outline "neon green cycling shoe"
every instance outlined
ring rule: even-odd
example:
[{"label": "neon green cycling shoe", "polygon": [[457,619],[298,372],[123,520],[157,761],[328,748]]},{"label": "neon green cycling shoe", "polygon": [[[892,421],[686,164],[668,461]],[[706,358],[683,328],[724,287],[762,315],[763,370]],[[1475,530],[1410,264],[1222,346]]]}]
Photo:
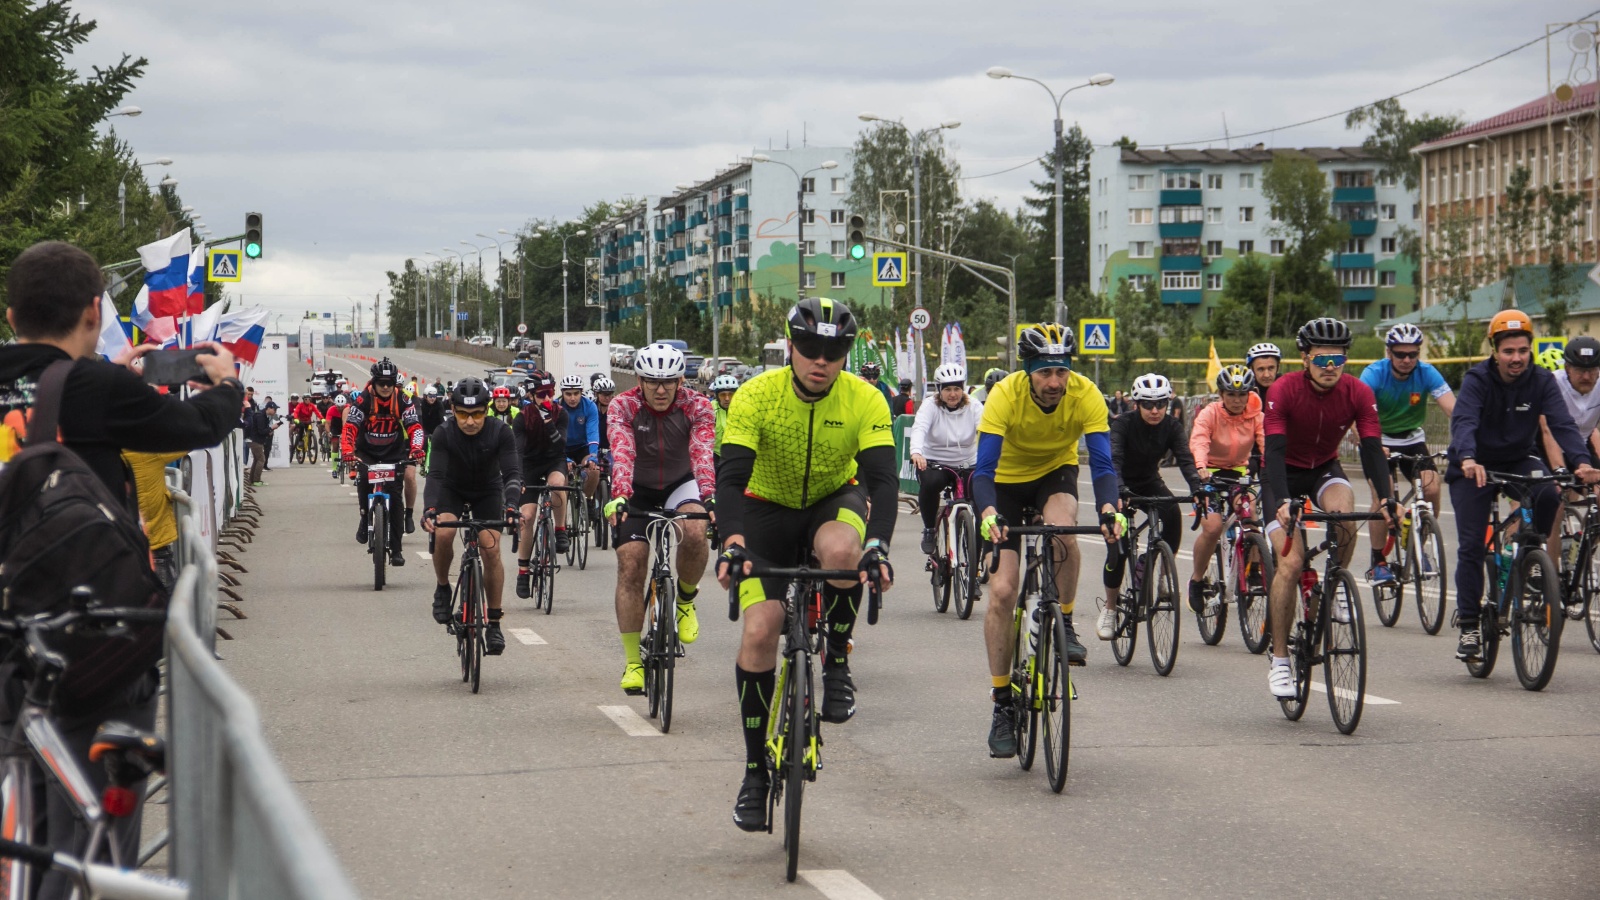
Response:
[{"label": "neon green cycling shoe", "polygon": [[636,663],[628,663],[621,679],[620,686],[627,695],[642,695],[644,691],[644,670],[642,664]]},{"label": "neon green cycling shoe", "polygon": [[698,639],[699,627],[696,609],[692,601],[687,603],[680,601],[677,605],[677,622],[680,641],[685,645],[694,643]]}]

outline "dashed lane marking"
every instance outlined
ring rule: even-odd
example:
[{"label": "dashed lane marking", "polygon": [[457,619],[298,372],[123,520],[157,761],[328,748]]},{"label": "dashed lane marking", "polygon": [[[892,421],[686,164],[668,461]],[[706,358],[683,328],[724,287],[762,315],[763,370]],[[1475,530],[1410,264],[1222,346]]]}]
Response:
[{"label": "dashed lane marking", "polygon": [[831,900],[882,900],[881,896],[845,870],[800,870],[798,875],[825,897]]},{"label": "dashed lane marking", "polygon": [[548,642],[532,630],[525,628],[512,628],[506,630],[511,634],[517,638],[520,642],[526,645],[547,645]]},{"label": "dashed lane marking", "polygon": [[431,562],[432,558],[431,554],[425,551],[415,551],[416,555],[422,559],[422,560]]},{"label": "dashed lane marking", "polygon": [[631,706],[599,706],[598,708],[606,717],[610,719],[628,735],[639,737],[656,737],[661,735],[660,731],[644,719]]},{"label": "dashed lane marking", "polygon": [[[1399,701],[1383,698],[1367,693],[1364,698],[1365,704],[1374,705],[1400,705]],[[1310,685],[1310,689],[1317,692],[1327,694],[1327,689],[1322,682],[1312,681]],[[1335,691],[1339,696],[1344,697],[1352,694],[1348,689],[1336,687]]]}]

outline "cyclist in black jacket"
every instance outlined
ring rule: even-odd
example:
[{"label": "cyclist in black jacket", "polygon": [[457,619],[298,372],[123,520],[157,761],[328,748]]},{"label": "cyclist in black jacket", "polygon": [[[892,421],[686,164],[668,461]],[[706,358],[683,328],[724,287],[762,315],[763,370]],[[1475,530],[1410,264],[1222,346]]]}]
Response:
[{"label": "cyclist in black jacket", "polygon": [[[470,377],[458,382],[452,392],[452,417],[435,432],[424,496],[425,509],[424,528],[435,536],[432,556],[437,583],[432,606],[434,619],[442,625],[449,621],[451,600],[450,575],[455,529],[448,526],[460,517],[516,520],[522,517],[518,506],[522,493],[521,470],[514,436],[504,420],[487,418],[491,392],[481,379]],[[486,633],[486,653],[500,655],[505,645],[500,625],[504,570],[499,557],[499,531],[480,531],[478,538],[489,610],[489,627]]]},{"label": "cyclist in black jacket", "polygon": [[[1123,485],[1134,496],[1174,496],[1160,476],[1160,463],[1169,453],[1176,459],[1181,473],[1193,494],[1202,490],[1202,481],[1187,443],[1182,421],[1168,412],[1174,395],[1170,380],[1158,374],[1147,374],[1134,380],[1132,396],[1136,409],[1118,417],[1109,425],[1113,464]],[[1119,542],[1107,546],[1107,559],[1103,573],[1106,601],[1097,625],[1097,635],[1102,640],[1112,640],[1116,626],[1116,603],[1123,579],[1125,562]],[[1181,542],[1182,516],[1177,504],[1159,507],[1161,538],[1176,552]],[[1198,611],[1203,598],[1191,581],[1189,604]]]},{"label": "cyclist in black jacket", "polygon": [[[533,530],[541,486],[562,487],[567,486],[566,443],[568,420],[566,406],[555,399],[556,383],[550,373],[536,370],[529,379],[531,399],[524,405],[513,429],[518,439],[524,482],[521,504],[523,519],[520,538],[516,591],[518,596],[525,599],[531,596],[531,574],[530,563],[534,547]],[[567,553],[571,539],[567,532],[565,506],[568,501],[566,492],[554,492],[551,498],[553,519],[556,524],[554,549],[557,554]]]}]

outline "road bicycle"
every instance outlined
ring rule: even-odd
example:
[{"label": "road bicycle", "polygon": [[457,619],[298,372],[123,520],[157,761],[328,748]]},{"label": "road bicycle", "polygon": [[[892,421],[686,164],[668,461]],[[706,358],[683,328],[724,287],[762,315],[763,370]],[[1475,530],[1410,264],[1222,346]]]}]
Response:
[{"label": "road bicycle", "polygon": [[462,681],[470,684],[471,692],[475,694],[480,691],[482,658],[486,647],[486,632],[489,622],[483,564],[480,556],[478,536],[481,531],[520,526],[520,520],[491,520],[463,518],[441,523],[434,512],[435,528],[456,528],[462,539],[464,549],[458,568],[458,575],[447,632],[456,638],[462,673]]},{"label": "road bicycle", "polygon": [[1600,543],[1600,504],[1591,487],[1580,494],[1568,494],[1564,506],[1560,557],[1556,560],[1561,570],[1562,588],[1567,619],[1584,620],[1591,647],[1600,653],[1600,605],[1593,602],[1600,591]]},{"label": "road bicycle", "polygon": [[[1388,458],[1391,474],[1391,497],[1395,499],[1401,512],[1398,529],[1390,529],[1384,550],[1395,578],[1394,582],[1372,585],[1374,606],[1381,624],[1391,628],[1398,620],[1406,584],[1412,584],[1421,625],[1430,636],[1438,634],[1443,624],[1448,590],[1444,539],[1435,517],[1432,504],[1423,498],[1421,487],[1422,466],[1445,456],[1439,454],[1393,454]],[[1398,494],[1399,475],[1402,463],[1411,462],[1417,475],[1403,499]]]},{"label": "road bicycle", "polygon": [[[556,491],[568,493],[567,506],[571,506],[581,502],[581,487],[567,486],[540,485],[538,503],[530,533],[532,544],[529,560],[530,580],[530,596],[534,601],[534,610],[542,608],[548,616],[553,610],[554,580],[560,566],[555,548],[555,520],[552,495]],[[519,552],[520,528],[513,535],[513,553]],[[569,541],[575,539],[569,530]]]},{"label": "road bicycle", "polygon": [[[1479,654],[1464,661],[1471,676],[1485,679],[1493,672],[1502,638],[1510,635],[1515,666],[1520,684],[1529,691],[1543,690],[1554,673],[1565,618],[1560,571],[1542,546],[1545,538],[1534,526],[1531,505],[1524,502],[1502,522],[1497,497],[1491,505],[1485,559],[1487,576],[1480,614],[1481,645]],[[1511,473],[1488,472],[1486,482],[1513,500],[1524,499],[1531,487],[1550,483],[1572,488],[1573,480],[1566,474],[1524,476]]]},{"label": "road bicycle", "polygon": [[[740,614],[739,584],[746,578],[782,579],[788,581],[784,597],[785,617],[779,663],[768,719],[767,768],[772,774],[768,796],[768,833],[773,830],[774,812],[781,801],[784,808],[784,845],[787,855],[786,879],[795,882],[798,870],[803,795],[806,783],[815,781],[821,762],[820,712],[815,701],[814,659],[825,652],[826,633],[823,594],[824,582],[834,580],[858,581],[858,569],[829,570],[811,567],[771,567],[754,564],[749,575],[734,574],[729,596],[729,619],[736,622]],[[876,580],[868,580],[868,624],[876,624],[881,606],[881,594]]]},{"label": "road bicycle", "polygon": [[[131,870],[138,860],[124,860],[112,824],[140,813],[139,792],[148,776],[165,771],[166,747],[161,737],[113,720],[100,725],[90,745],[88,759],[106,766],[106,787],[97,795],[61,733],[52,709],[56,690],[70,663],[66,657],[48,645],[47,638],[67,634],[116,640],[134,626],[159,627],[167,619],[165,609],[97,607],[88,588],[73,590],[68,610],[57,614],[45,613],[22,619],[0,620],[0,634],[11,640],[11,657],[28,676],[19,712],[10,732],[9,750],[0,766],[0,859],[0,897],[18,900],[33,896],[47,869],[61,870],[83,897],[179,900],[189,895],[182,883]],[[73,813],[89,835],[80,858],[32,843],[48,836],[35,830],[46,800],[40,784],[69,800]]]},{"label": "road bicycle", "polygon": [[1202,640],[1209,645],[1217,645],[1224,635],[1230,598],[1236,610],[1241,637],[1247,650],[1254,654],[1261,654],[1268,646],[1267,619],[1270,587],[1275,569],[1275,560],[1256,514],[1256,481],[1231,470],[1218,470],[1211,475],[1212,490],[1203,497],[1195,527],[1199,527],[1199,518],[1210,512],[1221,513],[1223,520],[1222,532],[1204,583],[1205,606],[1196,618]]},{"label": "road bicycle", "polygon": [[[1189,497],[1159,496],[1140,497],[1124,493],[1121,500],[1131,519],[1120,540],[1122,556],[1133,572],[1116,605],[1115,625],[1111,643],[1114,657],[1120,666],[1128,666],[1136,646],[1140,623],[1146,626],[1151,658],[1156,673],[1163,677],[1171,675],[1178,651],[1180,623],[1179,579],[1173,550],[1159,535],[1158,507],[1190,502]],[[1140,534],[1145,535],[1145,550],[1135,557]],[[1142,520],[1134,522],[1133,515],[1143,513]]]},{"label": "road bicycle", "polygon": [[[1039,552],[1046,538],[1053,547],[1059,545],[1058,537],[1102,534],[1099,526],[1065,526],[1030,524],[1010,527],[1008,533],[1023,537],[1023,575],[1012,623],[1011,707],[1020,768],[1031,771],[1036,752],[1042,713],[1047,777],[1051,791],[1059,794],[1064,788],[1070,759],[1071,701],[1077,698],[1068,667],[1078,665],[1067,658],[1067,632],[1055,578],[1056,552]],[[1023,510],[1024,522],[1037,521],[1036,510]],[[999,545],[995,543],[991,568],[998,565]],[[1003,516],[996,523],[1004,527]]]},{"label": "road bicycle", "polygon": [[645,591],[645,617],[640,646],[650,718],[660,717],[661,732],[668,733],[671,727],[676,660],[686,655],[679,637],[676,609],[677,580],[674,568],[675,550],[682,537],[681,521],[709,520],[709,513],[635,509],[630,507],[627,515],[646,517],[645,535],[651,550],[651,568]]},{"label": "road bicycle", "polygon": [[402,493],[397,483],[405,467],[413,463],[409,460],[401,463],[356,463],[358,477],[365,477],[371,487],[365,512],[369,534],[367,552],[372,556],[374,591],[382,591],[386,582],[386,570],[391,554],[401,553],[402,529],[400,525],[402,513]]},{"label": "road bicycle", "polygon": [[[1290,534],[1307,549],[1300,577],[1300,597],[1293,603],[1288,648],[1296,693],[1292,698],[1278,698],[1284,716],[1294,722],[1303,716],[1309,694],[1311,672],[1318,664],[1323,666],[1325,688],[1333,720],[1340,733],[1352,734],[1358,725],[1364,706],[1367,658],[1363,614],[1354,577],[1339,561],[1339,522],[1366,522],[1382,517],[1382,513],[1326,513],[1305,511],[1306,497],[1297,497],[1292,504]],[[1327,539],[1313,547],[1309,542],[1305,522],[1327,523]],[[1316,556],[1327,553],[1320,585],[1313,566]]]},{"label": "road bicycle", "polygon": [[[568,549],[565,554],[568,565],[576,565],[581,570],[586,569],[590,522],[593,517],[590,501],[579,491],[570,495],[566,510],[567,518]],[[569,484],[581,487],[585,472],[584,466],[569,466]]]},{"label": "road bicycle", "polygon": [[[599,469],[599,475],[595,494],[596,498],[611,498],[611,451],[602,449],[597,458]],[[609,518],[602,514],[592,516],[593,532],[595,547],[602,550],[610,549],[613,536]]]},{"label": "road bicycle", "polygon": [[947,612],[953,597],[958,618],[965,620],[970,618],[974,603],[980,593],[981,552],[978,539],[978,527],[971,499],[968,494],[969,475],[961,470],[930,462],[928,468],[948,473],[953,482],[941,494],[941,503],[935,527],[936,549],[926,562],[926,569],[930,574],[935,611],[941,614]]}]

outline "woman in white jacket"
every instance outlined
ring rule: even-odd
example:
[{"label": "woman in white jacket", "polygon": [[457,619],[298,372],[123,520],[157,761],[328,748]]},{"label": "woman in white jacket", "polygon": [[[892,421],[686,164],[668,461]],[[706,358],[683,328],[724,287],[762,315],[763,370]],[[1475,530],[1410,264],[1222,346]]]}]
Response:
[{"label": "woman in white jacket", "polygon": [[966,372],[963,366],[948,363],[938,367],[933,376],[939,391],[934,398],[921,404],[916,414],[910,437],[910,457],[918,472],[919,485],[918,500],[924,526],[920,549],[931,556],[937,548],[934,533],[942,490],[952,485],[952,475],[940,466],[958,470],[963,481],[968,479],[975,464],[978,438],[977,431],[983,408],[982,402],[969,396],[966,390]]}]

